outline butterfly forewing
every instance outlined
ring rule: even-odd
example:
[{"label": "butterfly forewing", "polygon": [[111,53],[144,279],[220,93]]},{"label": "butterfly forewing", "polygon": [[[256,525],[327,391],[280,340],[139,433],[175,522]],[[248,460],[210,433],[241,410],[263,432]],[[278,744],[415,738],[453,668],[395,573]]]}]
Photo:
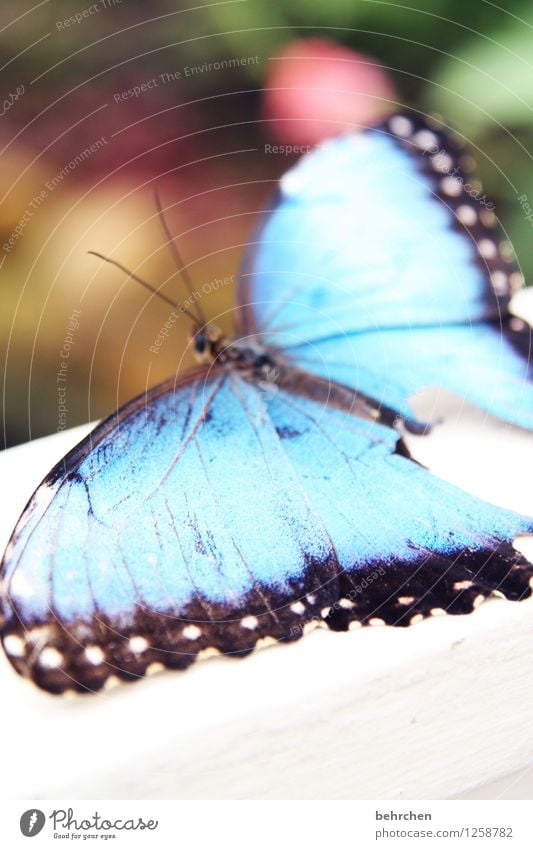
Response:
[{"label": "butterfly forewing", "polygon": [[283,348],[289,361],[315,375],[356,389],[406,418],[414,417],[408,400],[418,389],[439,385],[485,408],[488,412],[525,427],[533,427],[533,372],[530,363],[531,327],[508,312],[510,296],[523,282],[491,203],[468,171],[470,158],[456,137],[433,121],[426,122],[415,116],[395,115],[379,127],[333,139],[302,159],[282,178],[275,204],[257,231],[243,266],[239,289],[243,333],[258,332],[265,341]]}]

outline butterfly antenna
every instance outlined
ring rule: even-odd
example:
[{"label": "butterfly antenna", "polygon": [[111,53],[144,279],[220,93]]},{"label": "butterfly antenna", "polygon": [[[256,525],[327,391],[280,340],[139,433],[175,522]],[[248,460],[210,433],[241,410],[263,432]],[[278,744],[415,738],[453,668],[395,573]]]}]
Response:
[{"label": "butterfly antenna", "polygon": [[162,206],[159,194],[156,188],[154,192],[156,206],[162,227],[167,240],[166,243],[174,259],[177,269],[182,276],[190,296],[197,310],[201,321],[205,326],[207,322],[199,301],[197,301],[197,294],[194,289],[191,277],[178,249],[173,236],[168,225]]},{"label": "butterfly antenna", "polygon": [[139,276],[117,261],[91,249],[88,253],[118,268],[126,274],[165,302],[176,308],[191,319],[197,327],[199,323],[197,316],[190,312],[180,304],[170,298]]}]

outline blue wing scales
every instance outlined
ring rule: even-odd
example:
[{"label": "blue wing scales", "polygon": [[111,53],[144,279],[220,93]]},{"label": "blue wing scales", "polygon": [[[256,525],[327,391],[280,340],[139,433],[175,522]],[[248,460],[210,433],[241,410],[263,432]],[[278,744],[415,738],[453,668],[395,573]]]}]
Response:
[{"label": "blue wing scales", "polygon": [[331,539],[285,458],[276,430],[267,426],[261,392],[228,373],[211,378],[192,380],[181,387],[161,386],[104,423],[51,473],[34,495],[14,533],[2,565],[2,635],[8,655],[21,673],[32,676],[43,687],[58,692],[67,688],[98,689],[112,673],[124,678],[139,676],[152,663],[186,667],[202,649],[212,648],[229,653],[247,653],[262,636],[290,639],[291,605],[299,601],[302,623],[329,607],[339,591]]},{"label": "blue wing scales", "polygon": [[[14,533],[2,566],[2,639],[14,668],[50,691],[99,689],[112,674],[128,680],[141,676],[154,663],[183,669],[207,648],[237,655],[247,654],[261,638],[297,639],[308,622],[324,622],[334,629],[378,615],[396,624],[444,604],[459,613],[471,609],[475,596],[499,588],[511,597],[528,594],[530,569],[510,545],[516,534],[533,530],[532,521],[490,506],[439,480],[398,453],[396,431],[280,389],[273,396],[237,374],[214,371],[176,385],[166,383],[113,416],[67,456],[37,490]],[[355,588],[366,585],[363,606]]]},{"label": "blue wing scales", "polygon": [[[381,405],[395,410],[408,421],[414,419],[409,400],[423,387],[442,387],[467,399],[497,416],[521,427],[533,428],[533,370],[529,344],[529,331],[526,338],[522,329],[514,330],[510,325],[504,334],[499,327],[488,322],[472,325],[447,325],[424,328],[390,329],[383,333],[359,333],[345,338],[328,340],[315,344],[303,344],[288,350],[285,355],[297,365],[329,381],[353,387],[374,399]],[[521,328],[523,324],[517,319],[509,319]]]},{"label": "blue wing scales", "polygon": [[533,427],[533,375],[530,363],[531,327],[509,314],[511,293],[523,283],[492,209],[465,168],[465,152],[434,123],[427,125],[414,116],[394,116],[384,126],[334,139],[303,158],[282,178],[277,198],[251,245],[240,280],[241,329],[244,334],[258,333],[265,342],[283,348],[290,363],[361,392],[412,419],[409,397],[426,386],[442,386],[480,405],[493,414],[525,427]]}]

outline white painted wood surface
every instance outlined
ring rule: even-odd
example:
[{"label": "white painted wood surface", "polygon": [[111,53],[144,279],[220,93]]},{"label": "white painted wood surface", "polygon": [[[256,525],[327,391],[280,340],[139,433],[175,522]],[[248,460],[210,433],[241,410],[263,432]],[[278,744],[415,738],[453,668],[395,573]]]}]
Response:
[{"label": "white painted wood surface", "polygon": [[[1,798],[239,798],[349,798],[364,799],[499,798],[531,798],[533,787],[533,599],[518,603],[491,598],[470,616],[435,618],[403,630],[376,626],[342,634],[317,629],[298,643],[261,650],[242,662],[216,657],[182,673],[170,673],[93,697],[57,699],[40,692],[17,676],[2,655],[0,661],[2,744]],[[428,392],[416,402],[419,415],[430,408],[448,419],[427,438],[409,440],[415,455],[439,474],[496,503],[533,514],[533,436],[490,419],[452,396]],[[84,426],[1,453],[0,544],[4,544],[31,491],[58,458],[89,430]],[[520,546],[533,557],[530,538]]]}]

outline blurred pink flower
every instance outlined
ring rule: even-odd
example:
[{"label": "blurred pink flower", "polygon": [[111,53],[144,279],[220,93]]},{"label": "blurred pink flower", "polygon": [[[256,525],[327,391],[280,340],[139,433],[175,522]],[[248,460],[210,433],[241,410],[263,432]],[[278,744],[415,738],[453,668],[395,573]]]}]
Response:
[{"label": "blurred pink flower", "polygon": [[353,126],[376,123],[383,115],[394,111],[396,96],[394,87],[385,69],[372,58],[331,42],[319,39],[304,39],[292,42],[270,61],[264,85],[263,104],[263,117],[269,122],[264,131],[279,142],[296,145],[314,144],[325,138],[340,133]]}]

